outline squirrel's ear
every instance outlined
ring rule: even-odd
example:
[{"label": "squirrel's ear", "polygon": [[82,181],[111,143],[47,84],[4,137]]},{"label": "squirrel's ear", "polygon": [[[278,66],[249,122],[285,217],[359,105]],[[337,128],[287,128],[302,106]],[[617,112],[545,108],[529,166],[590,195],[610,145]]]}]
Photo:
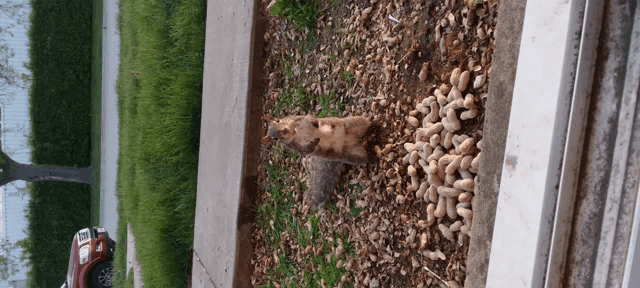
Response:
[{"label": "squirrel's ear", "polygon": [[269,143],[272,139],[271,137],[267,135],[268,136],[266,136],[261,139],[261,143],[264,144]]},{"label": "squirrel's ear", "polygon": [[275,120],[272,115],[271,115],[267,113],[266,115],[265,113],[263,117],[266,121],[271,122],[275,122]]}]

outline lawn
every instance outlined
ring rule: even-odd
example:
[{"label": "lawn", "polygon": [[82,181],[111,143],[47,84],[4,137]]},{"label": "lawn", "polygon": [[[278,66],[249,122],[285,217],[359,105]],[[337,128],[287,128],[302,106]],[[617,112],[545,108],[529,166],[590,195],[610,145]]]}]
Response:
[{"label": "lawn", "polygon": [[119,78],[117,83],[120,124],[117,191],[119,203],[119,220],[118,244],[115,263],[116,275],[116,288],[125,286],[123,274],[126,266],[123,246],[126,241],[126,222],[130,223],[137,242],[137,257],[141,266],[145,287],[186,287],[188,260],[188,249],[192,248],[198,159],[206,6],[205,0],[166,1],[153,2],[122,0],[120,4],[119,27],[121,42]]}]

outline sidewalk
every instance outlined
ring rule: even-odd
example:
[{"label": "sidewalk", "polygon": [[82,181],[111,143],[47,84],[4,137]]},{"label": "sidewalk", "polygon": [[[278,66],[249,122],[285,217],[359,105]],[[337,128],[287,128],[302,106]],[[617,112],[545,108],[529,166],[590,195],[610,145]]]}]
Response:
[{"label": "sidewalk", "polygon": [[262,34],[260,30],[261,25],[255,25],[256,14],[259,1],[241,0],[235,1],[209,0],[207,14],[201,128],[196,211],[194,234],[194,247],[192,277],[192,287],[220,288],[225,287],[250,287],[251,259],[251,224],[248,220],[248,211],[255,182],[260,134],[260,117],[261,111],[258,87],[262,72],[260,59],[254,58],[252,51],[261,51]]},{"label": "sidewalk", "polygon": [[119,139],[118,129],[119,125],[118,110],[117,106],[118,98],[116,87],[119,63],[120,40],[117,28],[119,8],[119,0],[105,0],[103,4],[103,27],[107,28],[102,30],[103,35],[102,60],[103,69],[102,90],[101,139],[100,176],[100,224],[112,235],[116,235],[119,220],[117,211],[118,201],[116,194],[117,166]]},{"label": "sidewalk", "polygon": [[[131,230],[130,224],[127,224],[127,242],[126,265],[126,278],[129,279],[129,277],[134,277],[134,288],[139,288],[143,287],[141,268],[136,256],[136,245],[135,238]],[[133,275],[130,275],[130,269],[133,268]]]}]

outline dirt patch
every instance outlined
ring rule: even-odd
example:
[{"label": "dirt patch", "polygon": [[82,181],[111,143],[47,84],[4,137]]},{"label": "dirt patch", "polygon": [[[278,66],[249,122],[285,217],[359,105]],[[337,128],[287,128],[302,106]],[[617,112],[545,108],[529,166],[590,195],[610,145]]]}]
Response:
[{"label": "dirt patch", "polygon": [[[279,117],[296,114],[314,114],[320,117],[362,115],[380,124],[367,144],[378,156],[377,164],[350,167],[344,178],[344,184],[334,192],[324,210],[314,213],[302,204],[306,178],[301,157],[275,144],[264,145],[261,150],[262,164],[259,174],[260,191],[256,205],[257,213],[252,240],[255,253],[252,282],[255,286],[274,287],[422,287],[458,285],[464,282],[471,219],[454,214],[444,215],[429,223],[428,206],[436,207],[441,200],[415,190],[412,177],[407,174],[410,165],[415,167],[419,183],[428,182],[435,189],[440,186],[452,187],[455,181],[474,178],[480,157],[484,108],[493,49],[497,3],[474,1],[475,6],[431,0],[422,1],[358,0],[346,1],[319,1],[321,12],[315,32],[296,31],[294,24],[281,17],[268,16],[268,11],[261,11],[269,24],[265,36],[265,83],[268,83],[263,99],[264,112]],[[448,116],[442,114],[432,121],[425,120],[430,112],[430,103],[436,101],[442,111],[453,110],[460,127],[456,129],[448,127],[421,142],[418,135]],[[427,158],[437,149],[454,158],[467,159],[466,167],[443,172],[448,164],[434,160],[441,171],[429,170]],[[457,68],[469,72],[468,86],[460,92],[462,98],[458,102],[450,96],[452,72]],[[425,143],[432,146],[420,165],[416,159],[409,163],[411,147]],[[471,212],[470,200],[475,190],[464,190],[461,196],[448,200]],[[453,238],[447,240],[441,230],[441,226],[453,227]],[[473,147],[461,148],[462,142],[472,138]],[[420,73],[426,63],[426,78],[420,79]],[[436,99],[439,93],[450,99]],[[389,14],[401,22],[390,20]],[[410,117],[418,120],[411,125]],[[442,183],[434,186],[431,180]]]}]

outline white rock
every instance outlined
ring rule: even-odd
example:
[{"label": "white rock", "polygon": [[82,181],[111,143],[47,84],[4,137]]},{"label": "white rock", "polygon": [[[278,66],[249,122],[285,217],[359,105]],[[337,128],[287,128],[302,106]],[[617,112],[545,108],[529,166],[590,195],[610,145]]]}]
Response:
[{"label": "white rock", "polygon": [[486,75],[482,74],[482,75],[477,76],[474,81],[473,86],[474,89],[477,89],[481,87],[485,84],[486,79]]}]

